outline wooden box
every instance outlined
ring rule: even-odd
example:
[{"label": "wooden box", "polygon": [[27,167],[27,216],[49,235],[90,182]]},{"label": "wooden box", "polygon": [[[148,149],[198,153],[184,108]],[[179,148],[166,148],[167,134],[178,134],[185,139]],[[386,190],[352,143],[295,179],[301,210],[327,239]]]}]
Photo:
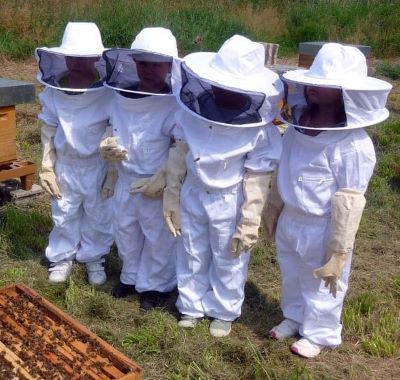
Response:
[{"label": "wooden box", "polygon": [[16,144],[16,114],[14,106],[7,106],[5,107],[0,107],[0,164],[9,163],[17,159]]},{"label": "wooden box", "polygon": [[72,318],[28,287],[22,284],[17,284],[0,289],[0,379],[37,379],[56,380],[67,379],[108,380],[112,379],[129,380],[143,379],[143,372],[142,368],[97,336],[84,326]]},{"label": "wooden box", "polygon": [[[308,68],[312,65],[314,59],[320,49],[326,42],[316,41],[311,42],[303,42],[299,44],[299,56],[298,65],[299,67]],[[356,45],[342,44],[344,45],[353,46],[358,48],[366,57],[368,66],[370,66],[371,50],[370,46],[362,45]]]}]

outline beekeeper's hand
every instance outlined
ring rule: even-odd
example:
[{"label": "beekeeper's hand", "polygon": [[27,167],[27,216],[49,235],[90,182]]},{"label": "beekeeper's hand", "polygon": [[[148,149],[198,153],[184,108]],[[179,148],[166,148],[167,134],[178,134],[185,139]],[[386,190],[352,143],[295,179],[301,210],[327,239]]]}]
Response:
[{"label": "beekeeper's hand", "polygon": [[102,186],[101,193],[102,199],[106,199],[111,197],[114,195],[114,191],[115,185],[118,179],[118,172],[116,168],[112,165],[111,164],[107,171],[107,173]]},{"label": "beekeeper's hand", "polygon": [[250,250],[256,243],[258,239],[258,232],[263,208],[270,190],[270,184],[272,176],[272,172],[264,173],[258,173],[247,171],[244,176],[243,185],[244,201],[241,207],[241,217],[239,222],[236,227],[236,230],[231,239],[231,251],[234,257],[238,257],[243,252]]},{"label": "beekeeper's hand", "polygon": [[62,196],[53,168],[48,168],[42,167],[41,171],[39,173],[40,183],[44,190],[53,197],[54,197],[61,200]]},{"label": "beekeeper's hand", "polygon": [[134,195],[140,193],[149,198],[157,199],[163,197],[163,192],[166,186],[166,168],[167,167],[163,166],[152,176],[148,178],[140,178],[135,180],[131,183],[130,190],[130,194]]},{"label": "beekeeper's hand", "polygon": [[329,288],[330,293],[336,298],[337,291],[339,290],[337,284],[342,274],[345,264],[353,249],[356,234],[359,226],[366,201],[363,193],[357,190],[344,188],[336,192],[333,197],[331,203],[331,226],[330,239],[328,244],[326,265],[314,270],[314,276],[325,281],[325,286]]},{"label": "beekeeper's hand", "polygon": [[56,177],[54,169],[56,164],[56,151],[54,143],[54,138],[58,127],[43,124],[41,128],[41,139],[43,152],[42,161],[42,167],[39,173],[39,177],[41,185],[45,191],[55,198],[60,199],[62,196]]},{"label": "beekeeper's hand", "polygon": [[263,210],[262,215],[262,221],[264,228],[264,236],[266,241],[275,241],[275,236],[278,220],[284,205],[279,193],[277,183],[277,177],[278,176],[274,175],[272,181],[271,187],[271,191],[267,198],[266,204]]},{"label": "beekeeper's hand", "polygon": [[102,140],[100,144],[99,150],[101,155],[105,160],[116,163],[126,159],[127,157],[127,150],[123,146],[118,144],[118,137],[114,136],[111,137],[107,137]]},{"label": "beekeeper's hand", "polygon": [[186,156],[188,151],[188,147],[186,143],[182,141],[177,141],[170,147],[166,173],[166,187],[163,196],[163,213],[168,228],[175,237],[181,234],[180,211],[180,193],[182,185],[186,175]]}]

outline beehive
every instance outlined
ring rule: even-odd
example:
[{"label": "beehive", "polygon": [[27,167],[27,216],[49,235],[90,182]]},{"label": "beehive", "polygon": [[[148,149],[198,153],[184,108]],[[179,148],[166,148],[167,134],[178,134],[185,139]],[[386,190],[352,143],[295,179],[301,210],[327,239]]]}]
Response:
[{"label": "beehive", "polygon": [[135,380],[142,379],[143,371],[141,367],[108,344],[85,327],[28,287],[22,284],[19,284],[0,289],[0,379],[22,379],[26,380],[41,379],[51,380],[72,379],[109,380],[113,379],[126,380]]},{"label": "beehive", "polygon": [[0,107],[0,163],[4,164],[9,163],[17,159],[16,148],[16,114],[14,106],[8,106],[4,107]]},{"label": "beehive", "polygon": [[4,181],[15,178],[21,178],[21,186],[24,190],[28,190],[32,187],[35,170],[35,165],[31,162],[17,159],[16,144],[16,113],[15,106],[16,104],[33,102],[35,98],[35,89],[33,84],[25,82],[0,78],[0,181]]}]

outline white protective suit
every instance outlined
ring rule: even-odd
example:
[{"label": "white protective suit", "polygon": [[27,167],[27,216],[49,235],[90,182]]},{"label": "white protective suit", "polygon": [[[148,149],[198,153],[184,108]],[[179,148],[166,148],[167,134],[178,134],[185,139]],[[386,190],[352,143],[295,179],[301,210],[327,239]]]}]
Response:
[{"label": "white protective suit", "polygon": [[282,288],[281,305],[284,317],[295,321],[300,324],[300,334],[311,342],[330,347],[340,345],[342,327],[340,319],[344,297],[347,289],[351,262],[351,254],[346,262],[342,275],[338,282],[338,290],[336,298],[331,295],[321,279],[316,279],[313,275],[313,270],[325,264],[331,224],[330,214],[332,197],[339,189],[350,188],[365,192],[376,162],[373,144],[366,132],[362,129],[323,132],[316,136],[309,136],[293,128],[289,128],[284,136],[282,156],[278,173],[278,187],[284,204],[284,208],[278,222],[276,234],[277,254],[282,276]]},{"label": "white protective suit", "polygon": [[131,183],[136,179],[151,177],[166,163],[175,128],[174,114],[178,107],[174,96],[148,96],[135,99],[130,99],[115,91],[111,107],[111,123],[113,127],[113,134],[128,152],[127,158],[117,165],[119,177],[114,194],[114,223],[115,239],[120,257],[123,263],[120,280],[125,284],[134,285],[138,292],[151,291],[168,292],[176,287],[176,241],[167,228],[163,218],[162,203],[162,198],[150,198],[140,194],[131,195],[129,192]]},{"label": "white protective suit", "polygon": [[[365,56],[357,48],[328,42],[320,49],[309,70],[301,69],[284,73],[282,78],[286,85],[285,106],[280,117],[292,125],[284,135],[282,157],[278,172],[278,187],[284,206],[278,221],[276,233],[277,255],[282,274],[282,291],[281,304],[284,316],[300,325],[299,332],[305,340],[296,342],[291,349],[302,356],[313,357],[320,351],[321,346],[334,347],[341,343],[341,326],[340,319],[344,299],[348,285],[353,243],[358,224],[355,220],[361,217],[362,209],[346,209],[347,204],[334,195],[344,191],[364,195],[376,162],[373,144],[363,127],[379,123],[388,117],[389,113],[385,105],[391,87],[389,83],[368,76]],[[315,277],[313,272],[326,266],[328,261],[338,275],[328,278],[329,287],[325,286],[324,276]],[[345,251],[341,253],[346,259],[343,267],[339,260],[330,263],[331,255],[341,254],[328,248],[329,242],[334,246],[346,245]],[[332,201],[334,197],[336,206],[353,215],[350,219],[336,214],[332,217]],[[340,227],[348,227],[348,233],[341,232]]]},{"label": "white protective suit", "polygon": [[52,214],[54,227],[50,234],[46,255],[50,262],[76,259],[85,263],[99,261],[108,253],[113,240],[111,230],[111,201],[101,199],[101,188],[107,172],[107,165],[97,150],[108,123],[108,106],[111,90],[104,88],[73,95],[51,88],[47,88],[39,95],[42,108],[39,119],[49,126],[56,128],[54,142],[57,157],[55,171],[62,195],[60,199],[52,198]]},{"label": "white protective suit", "polygon": [[181,314],[199,318],[205,315],[231,322],[240,316],[250,254],[244,251],[238,258],[232,255],[230,243],[240,217],[240,209],[243,202],[242,182],[245,171],[260,172],[275,171],[281,152],[281,137],[276,127],[271,124],[260,127],[241,128],[223,126],[203,120],[181,109],[177,116],[177,123],[181,128],[182,138],[190,146],[187,158],[187,176],[181,192],[181,217],[182,237],[178,244],[178,258],[177,269],[179,296],[176,306]]}]

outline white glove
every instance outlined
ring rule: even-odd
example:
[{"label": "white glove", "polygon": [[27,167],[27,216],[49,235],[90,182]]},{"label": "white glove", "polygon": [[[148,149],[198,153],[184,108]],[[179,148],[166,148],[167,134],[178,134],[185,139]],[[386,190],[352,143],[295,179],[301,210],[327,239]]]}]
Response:
[{"label": "white glove", "polygon": [[278,220],[284,206],[283,201],[280,196],[277,185],[277,174],[274,174],[272,181],[271,187],[271,191],[268,197],[266,204],[262,213],[262,220],[264,228],[264,235],[266,241],[275,241],[275,236]]},{"label": "white glove", "polygon": [[114,191],[115,185],[118,179],[118,172],[114,165],[110,164],[105,178],[102,185],[101,194],[102,199],[106,199],[112,197],[114,193]]},{"label": "white glove", "polygon": [[53,197],[60,199],[62,196],[55,174],[54,169],[56,162],[56,152],[54,144],[54,137],[56,133],[56,127],[50,126],[43,124],[41,128],[41,139],[43,151],[42,163],[42,167],[39,173],[40,182],[43,189]]},{"label": "white glove", "polygon": [[166,166],[162,166],[152,177],[146,178],[137,179],[131,183],[130,190],[130,194],[134,195],[140,193],[149,198],[153,198],[155,199],[163,197],[163,192],[166,186]]},{"label": "white glove", "polygon": [[174,237],[181,235],[180,212],[180,191],[186,175],[186,157],[188,150],[188,146],[185,142],[177,141],[170,147],[167,165],[166,180],[167,185],[164,191],[163,200],[163,211],[165,220],[168,227]]},{"label": "white glove", "polygon": [[111,137],[107,137],[103,138],[100,144],[99,150],[102,157],[106,160],[115,163],[119,162],[127,158],[127,150],[121,145],[117,144],[118,137],[113,136]]},{"label": "white glove", "polygon": [[341,275],[345,264],[348,257],[351,253],[353,249],[356,234],[359,226],[366,201],[362,192],[352,189],[343,188],[336,192],[332,198],[331,203],[331,229],[327,252],[327,261],[325,265],[315,270],[314,271],[314,277],[325,280],[325,286],[329,288],[330,293],[336,298],[337,286],[337,282]]},{"label": "white glove", "polygon": [[255,245],[258,239],[258,234],[261,218],[261,214],[269,192],[270,190],[270,184],[272,176],[272,172],[264,173],[258,173],[247,171],[244,177],[243,183],[244,201],[241,207],[241,218],[231,239],[231,251],[234,257],[238,257],[241,253],[249,250]]}]

